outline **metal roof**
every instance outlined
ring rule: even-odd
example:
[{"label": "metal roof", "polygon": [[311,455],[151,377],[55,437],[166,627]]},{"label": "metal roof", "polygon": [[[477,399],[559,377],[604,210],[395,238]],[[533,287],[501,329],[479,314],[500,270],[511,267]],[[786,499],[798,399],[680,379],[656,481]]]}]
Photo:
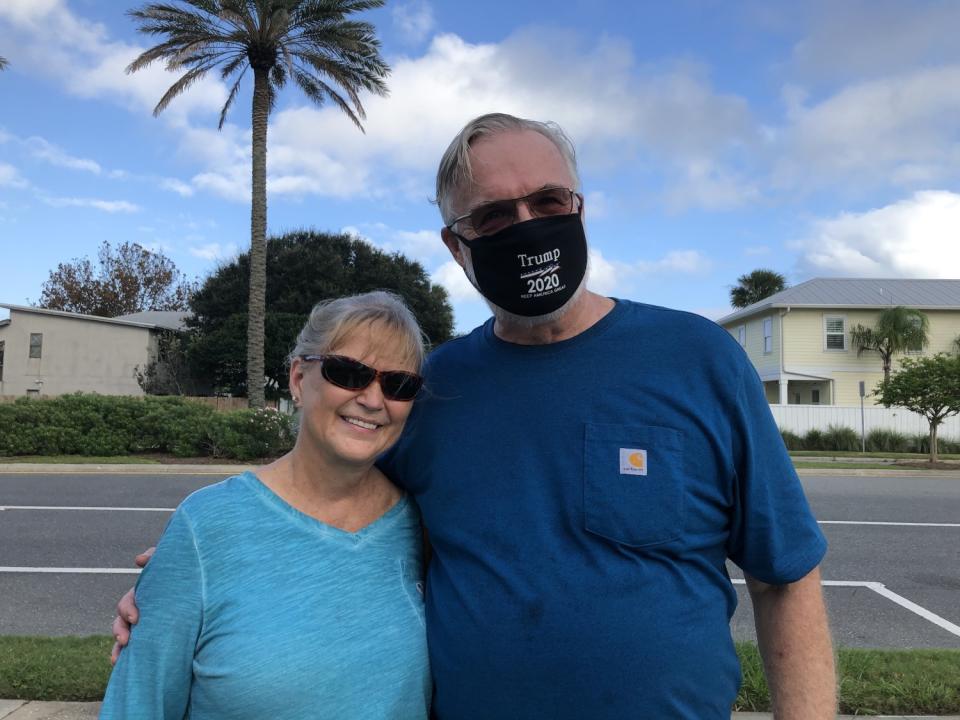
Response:
[{"label": "metal roof", "polygon": [[116,317],[113,319],[118,320],[150,324],[163,329],[180,330],[186,329],[185,321],[192,316],[192,313],[184,311],[145,311]]},{"label": "metal roof", "polygon": [[[0,303],[0,307],[14,311],[70,318],[97,322],[149,329],[183,329],[182,317],[178,324],[172,324],[173,318],[158,318],[154,320],[144,319],[133,319],[142,316],[150,316],[154,312],[139,313],[118,318],[110,318],[49,309]],[[172,313],[155,311],[158,316],[175,315],[189,315],[189,313]]]},{"label": "metal roof", "polygon": [[793,307],[850,308],[882,309],[887,307],[900,305],[925,310],[960,310],[960,279],[918,279],[814,278],[770,296],[759,302],[738,310],[717,320],[718,324],[724,325],[775,308]]}]

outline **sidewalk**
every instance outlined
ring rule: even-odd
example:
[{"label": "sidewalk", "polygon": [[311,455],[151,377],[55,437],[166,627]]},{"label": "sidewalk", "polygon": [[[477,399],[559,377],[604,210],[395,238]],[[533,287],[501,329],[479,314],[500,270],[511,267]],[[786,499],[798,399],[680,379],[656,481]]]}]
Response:
[{"label": "sidewalk", "polygon": [[[97,717],[100,703],[28,702],[16,700],[0,700],[0,720],[91,720]],[[768,720],[773,717],[768,713],[733,713],[732,718],[736,720]],[[874,716],[879,719],[892,720],[917,720],[924,717],[929,718],[933,716]],[[960,716],[940,716],[940,720],[960,720]],[[854,720],[853,716],[838,716],[843,720]]]}]

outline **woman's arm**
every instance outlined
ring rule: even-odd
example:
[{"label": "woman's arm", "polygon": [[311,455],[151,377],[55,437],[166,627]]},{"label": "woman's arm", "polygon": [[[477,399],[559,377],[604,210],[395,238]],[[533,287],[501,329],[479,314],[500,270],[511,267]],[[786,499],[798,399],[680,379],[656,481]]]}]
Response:
[{"label": "woman's arm", "polygon": [[141,617],[132,631],[130,643],[121,655],[110,678],[100,716],[101,720],[110,720],[114,718],[171,719],[182,720],[189,704],[193,659],[203,619],[203,574],[194,534],[188,515],[181,507],[172,516],[160,541],[155,555],[143,571],[136,585],[136,597]]}]

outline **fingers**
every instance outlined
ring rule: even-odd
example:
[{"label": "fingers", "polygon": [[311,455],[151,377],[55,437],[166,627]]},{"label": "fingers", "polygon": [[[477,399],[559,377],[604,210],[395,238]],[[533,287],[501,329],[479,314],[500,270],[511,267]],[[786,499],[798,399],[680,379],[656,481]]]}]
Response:
[{"label": "fingers", "polygon": [[119,657],[120,653],[122,649],[119,643],[115,642],[112,648],[110,658],[111,665],[115,665]]},{"label": "fingers", "polygon": [[139,567],[145,567],[151,558],[155,551],[155,546],[149,548],[142,553],[138,554],[135,558],[135,564]]}]

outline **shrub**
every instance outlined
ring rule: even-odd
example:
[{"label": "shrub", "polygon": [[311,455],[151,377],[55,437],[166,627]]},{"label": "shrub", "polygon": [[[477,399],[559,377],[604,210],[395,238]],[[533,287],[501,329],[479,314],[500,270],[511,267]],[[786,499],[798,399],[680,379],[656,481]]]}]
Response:
[{"label": "shrub", "polygon": [[861,451],[861,438],[859,433],[849,427],[829,425],[823,436],[823,440],[825,445],[824,449],[842,452]]},{"label": "shrub", "polygon": [[780,431],[786,448],[791,451],[798,450],[805,450],[803,439],[795,433],[789,430],[780,429]]},{"label": "shrub", "polygon": [[916,450],[916,443],[908,436],[893,430],[882,428],[875,428],[867,434],[865,442],[867,452],[901,453],[912,452]]},{"label": "shrub", "polygon": [[0,455],[120,455],[145,451],[168,452],[181,457],[206,455],[246,460],[277,456],[293,447],[295,435],[291,417],[272,410],[245,410],[221,414],[209,406],[177,397],[121,397],[79,393],[55,398],[21,398],[11,404],[0,405]]},{"label": "shrub", "polygon": [[820,430],[815,428],[810,430],[804,435],[803,444],[806,450],[820,451],[830,449],[825,446],[825,442],[824,433]]}]

